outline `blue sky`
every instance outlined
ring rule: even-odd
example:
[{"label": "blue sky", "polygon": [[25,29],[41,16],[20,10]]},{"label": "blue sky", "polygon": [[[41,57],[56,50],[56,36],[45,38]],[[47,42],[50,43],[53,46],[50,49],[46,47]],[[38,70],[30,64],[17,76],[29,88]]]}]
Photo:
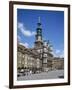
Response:
[{"label": "blue sky", "polygon": [[23,44],[27,47],[33,47],[35,40],[35,34],[37,26],[38,18],[39,16],[41,19],[42,29],[43,39],[46,40],[50,40],[50,41],[53,46],[53,51],[56,56],[63,56],[64,52],[64,12],[62,11],[58,11],[42,10],[33,10],[29,9],[31,10],[25,9],[18,9],[17,12],[17,25],[18,23],[17,28],[17,33],[18,41]]}]

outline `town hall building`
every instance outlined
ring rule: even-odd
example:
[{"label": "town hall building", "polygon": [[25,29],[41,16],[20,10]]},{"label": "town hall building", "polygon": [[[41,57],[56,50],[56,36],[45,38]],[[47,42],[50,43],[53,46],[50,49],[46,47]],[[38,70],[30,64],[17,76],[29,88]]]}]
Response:
[{"label": "town hall building", "polygon": [[18,43],[17,48],[17,68],[18,70],[23,69],[25,71],[30,71],[30,70],[35,73],[38,72],[48,72],[49,70],[58,69],[64,69],[64,58],[58,58],[54,57],[54,55],[52,53],[52,46],[49,41],[50,40],[43,40],[42,29],[42,25],[40,20],[40,16],[38,19],[38,21],[36,31],[35,39],[34,46],[33,48],[27,48],[24,46]]}]

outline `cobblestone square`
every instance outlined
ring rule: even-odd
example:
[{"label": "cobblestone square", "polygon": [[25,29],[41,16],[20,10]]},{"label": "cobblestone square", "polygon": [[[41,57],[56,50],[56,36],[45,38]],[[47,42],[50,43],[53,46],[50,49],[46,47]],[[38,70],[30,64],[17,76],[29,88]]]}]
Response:
[{"label": "cobblestone square", "polygon": [[25,76],[21,76],[16,79],[20,81],[25,80],[33,80],[46,79],[59,79],[60,78],[61,79],[62,78],[63,80],[64,76],[64,70],[52,70],[54,71],[42,72],[38,74],[30,74]]}]

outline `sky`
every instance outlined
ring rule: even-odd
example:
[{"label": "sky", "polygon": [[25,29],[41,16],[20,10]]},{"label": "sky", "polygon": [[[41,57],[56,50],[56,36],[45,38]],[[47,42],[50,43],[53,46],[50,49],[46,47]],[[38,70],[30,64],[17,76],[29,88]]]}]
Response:
[{"label": "sky", "polygon": [[53,50],[54,56],[58,56],[63,57],[64,55],[64,12],[62,11],[57,11],[43,10],[39,10],[23,9],[17,9],[17,36],[18,42],[22,44],[28,48],[32,48],[34,45],[35,39],[35,35],[38,21],[38,17],[40,17],[40,19],[42,26],[42,31],[43,39],[45,40],[49,40],[50,42],[53,46]]}]

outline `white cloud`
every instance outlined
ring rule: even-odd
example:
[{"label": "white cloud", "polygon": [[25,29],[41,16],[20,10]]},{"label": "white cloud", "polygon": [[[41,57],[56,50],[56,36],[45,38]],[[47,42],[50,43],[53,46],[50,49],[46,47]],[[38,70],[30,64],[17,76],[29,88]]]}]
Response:
[{"label": "white cloud", "polygon": [[56,53],[54,51],[53,53],[54,57],[58,57]]},{"label": "white cloud", "polygon": [[57,57],[64,57],[64,50],[62,50],[56,49],[53,53],[54,56]]},{"label": "white cloud", "polygon": [[24,45],[27,49],[29,46],[29,44],[28,43],[24,43]]},{"label": "white cloud", "polygon": [[21,38],[18,34],[17,36],[17,39],[20,43],[21,39]]},{"label": "white cloud", "polygon": [[60,53],[61,51],[60,50],[56,50],[56,54]]},{"label": "white cloud", "polygon": [[26,42],[24,43],[18,43],[21,45],[25,46],[27,49],[29,46],[30,45]]},{"label": "white cloud", "polygon": [[60,55],[60,57],[64,57],[64,50],[63,50]]},{"label": "white cloud", "polygon": [[35,32],[33,31],[27,30],[25,26],[23,25],[24,24],[19,22],[18,24],[18,28],[22,33],[24,35],[28,37],[35,35]]}]

